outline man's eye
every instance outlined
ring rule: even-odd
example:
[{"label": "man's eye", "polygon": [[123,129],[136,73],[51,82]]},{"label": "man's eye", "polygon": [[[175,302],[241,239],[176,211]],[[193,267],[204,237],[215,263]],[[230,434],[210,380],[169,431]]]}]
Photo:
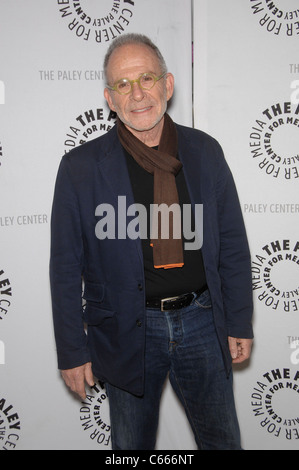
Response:
[{"label": "man's eye", "polygon": [[143,75],[142,77],[142,81],[145,82],[151,82],[153,81],[153,77],[150,75]]},{"label": "man's eye", "polygon": [[119,89],[123,89],[127,88],[129,83],[127,81],[123,81],[118,83],[118,87]]}]

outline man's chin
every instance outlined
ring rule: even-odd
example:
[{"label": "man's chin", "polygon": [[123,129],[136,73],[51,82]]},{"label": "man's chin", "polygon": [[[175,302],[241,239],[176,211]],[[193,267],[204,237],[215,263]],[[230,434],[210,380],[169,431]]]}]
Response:
[{"label": "man's chin", "polygon": [[163,115],[151,122],[146,122],[144,123],[140,122],[136,122],[132,120],[126,120],[121,117],[119,117],[128,129],[131,130],[138,132],[147,132],[151,131],[160,123],[164,116],[164,112]]}]

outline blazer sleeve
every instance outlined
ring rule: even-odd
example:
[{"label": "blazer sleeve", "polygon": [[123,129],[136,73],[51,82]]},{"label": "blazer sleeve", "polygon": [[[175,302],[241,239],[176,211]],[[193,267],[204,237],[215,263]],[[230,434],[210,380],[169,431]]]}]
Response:
[{"label": "blazer sleeve", "polygon": [[82,235],[79,206],[69,167],[69,158],[67,154],[61,161],[57,176],[54,194],[51,219],[51,243],[50,266],[50,279],[54,328],[58,360],[58,368],[63,370],[76,367],[90,361],[87,345],[87,337],[84,330],[82,299],[82,274],[84,262]]},{"label": "blazer sleeve", "polygon": [[220,164],[218,168],[217,187],[217,197],[220,241],[219,272],[221,279],[223,304],[225,313],[229,336],[240,338],[253,338],[252,320],[253,308],[251,270],[251,259],[247,236],[242,213],[236,188],[232,174],[226,162],[221,148],[218,143],[218,155],[220,152]]}]

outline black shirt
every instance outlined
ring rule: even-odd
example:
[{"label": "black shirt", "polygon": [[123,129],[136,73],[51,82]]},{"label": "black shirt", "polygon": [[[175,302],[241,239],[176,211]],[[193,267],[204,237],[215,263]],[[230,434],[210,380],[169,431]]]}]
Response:
[{"label": "black shirt", "polygon": [[[132,156],[125,152],[135,203],[141,204],[146,207],[148,218],[148,237],[142,240],[142,245],[144,262],[146,295],[146,299],[171,297],[185,293],[196,291],[204,286],[206,282],[201,250],[184,250],[184,265],[182,268],[160,269],[154,268],[153,257],[153,251],[150,245],[150,235],[149,231],[150,223],[150,207],[153,202],[153,175],[146,171],[136,162]],[[185,180],[183,169],[181,169],[176,177],[176,182],[182,214],[182,204],[191,204],[189,195]]]}]

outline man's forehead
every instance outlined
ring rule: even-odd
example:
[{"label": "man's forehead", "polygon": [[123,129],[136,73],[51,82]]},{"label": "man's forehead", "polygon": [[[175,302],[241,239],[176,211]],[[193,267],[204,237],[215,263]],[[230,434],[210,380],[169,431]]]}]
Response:
[{"label": "man's forehead", "polygon": [[[148,46],[141,44],[128,44],[119,47],[113,51],[108,64],[108,73],[114,73],[118,71],[128,69],[128,70],[140,67],[141,69],[145,66],[155,66],[159,65],[158,59],[154,51]],[[143,70],[146,71],[151,71],[149,70]]]}]

